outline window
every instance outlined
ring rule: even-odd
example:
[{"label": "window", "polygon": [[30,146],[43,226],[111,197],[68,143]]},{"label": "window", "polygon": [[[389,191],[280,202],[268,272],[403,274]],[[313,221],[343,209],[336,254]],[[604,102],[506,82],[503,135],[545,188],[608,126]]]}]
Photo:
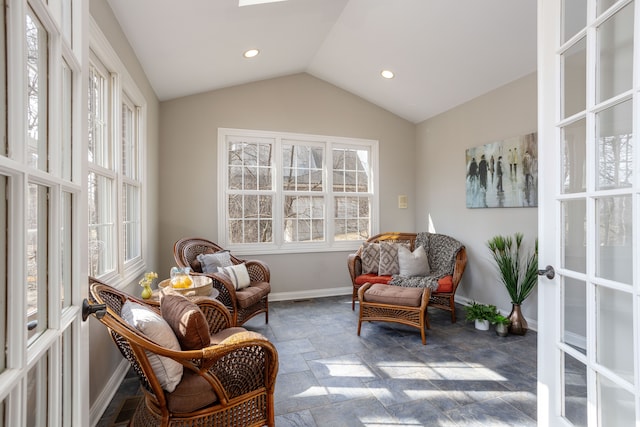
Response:
[{"label": "window", "polygon": [[372,140],[228,129],[219,129],[219,145],[220,181],[225,189],[219,201],[225,216],[219,220],[219,238],[226,247],[254,252],[284,250],[295,251],[344,250],[367,238],[377,230],[377,201],[375,177],[378,142]]},{"label": "window", "polygon": [[[143,103],[138,100],[144,99],[121,70],[123,66],[109,54],[98,55],[93,49],[90,56],[89,77],[89,98],[88,118],[89,122],[88,161],[89,274],[98,277],[109,275],[124,277],[139,274],[144,267],[142,249],[142,209],[143,191],[141,166],[142,152]],[[106,50],[103,45],[96,48]],[[114,105],[119,107],[111,110]]]}]

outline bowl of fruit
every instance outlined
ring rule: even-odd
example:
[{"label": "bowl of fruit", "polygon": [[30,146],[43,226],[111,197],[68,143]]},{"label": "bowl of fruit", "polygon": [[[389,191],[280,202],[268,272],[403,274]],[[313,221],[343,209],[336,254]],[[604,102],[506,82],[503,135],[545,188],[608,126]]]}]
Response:
[{"label": "bowl of fruit", "polygon": [[205,276],[193,276],[184,271],[173,271],[172,268],[171,278],[162,281],[158,284],[159,288],[171,287],[181,294],[189,296],[209,296],[212,292],[213,287],[212,278]]}]

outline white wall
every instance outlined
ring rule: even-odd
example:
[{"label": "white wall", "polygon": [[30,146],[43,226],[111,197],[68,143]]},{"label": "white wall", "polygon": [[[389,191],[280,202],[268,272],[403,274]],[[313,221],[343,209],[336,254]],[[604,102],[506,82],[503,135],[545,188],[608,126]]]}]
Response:
[{"label": "white wall", "polygon": [[[408,194],[411,207],[416,186],[414,173],[415,125],[358,97],[308,74],[302,73],[181,98],[161,103],[160,137],[160,186],[162,193],[158,212],[160,219],[160,275],[167,275],[174,262],[172,249],[175,242],[182,237],[201,237],[217,241],[217,217],[219,209],[217,205],[217,135],[219,127],[289,132],[371,139],[379,141],[380,168],[380,228],[385,231],[411,231],[415,227],[414,209],[397,209],[397,194]],[[252,257],[267,261],[271,270],[272,297],[300,295],[321,295],[329,289],[339,288],[350,293],[351,285],[346,264],[347,252],[264,255]]]},{"label": "white wall", "polygon": [[[468,264],[456,296],[489,304],[495,304],[499,309],[510,312],[511,304],[508,294],[499,280],[486,241],[497,234],[511,234],[522,231],[526,243],[532,244],[537,235],[537,208],[502,208],[466,209],[465,182],[466,168],[465,149],[500,140],[537,131],[537,95],[536,74],[531,74],[442,114],[422,122],[417,126],[416,169],[416,230],[427,231],[431,222],[436,232],[447,234],[455,237],[465,244],[468,254]],[[537,316],[537,297],[535,292],[523,303],[523,313],[526,319],[535,323]]]}]

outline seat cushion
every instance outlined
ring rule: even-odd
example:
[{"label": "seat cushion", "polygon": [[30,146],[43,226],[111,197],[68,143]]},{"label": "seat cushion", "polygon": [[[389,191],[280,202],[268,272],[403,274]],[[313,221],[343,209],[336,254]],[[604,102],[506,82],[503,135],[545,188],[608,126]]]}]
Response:
[{"label": "seat cushion", "polygon": [[438,280],[438,287],[436,291],[434,292],[440,292],[445,293],[454,291],[453,290],[453,277],[450,275],[446,276],[445,276]]},{"label": "seat cushion", "polygon": [[207,406],[217,402],[218,398],[209,384],[206,380],[197,374],[189,370],[185,370],[182,379],[173,392],[167,394],[167,407],[171,412],[184,413],[191,412]]},{"label": "seat cushion", "polygon": [[242,289],[236,292],[236,296],[238,301],[238,306],[241,308],[246,308],[251,306],[259,302],[263,298],[269,294],[271,290],[270,284],[267,282],[253,282],[250,286]]},{"label": "seat cushion", "polygon": [[421,305],[423,289],[421,288],[411,288],[379,284],[373,284],[364,294],[364,301],[407,307],[418,307]]},{"label": "seat cushion", "polygon": [[231,327],[222,330],[210,336],[210,344],[215,345],[219,344],[226,339],[233,335],[237,333],[246,332],[247,330],[242,327]]},{"label": "seat cushion", "polygon": [[355,284],[360,286],[366,283],[375,283],[388,284],[392,280],[392,276],[386,275],[388,276],[379,276],[375,274],[363,274],[356,277],[355,280]]}]

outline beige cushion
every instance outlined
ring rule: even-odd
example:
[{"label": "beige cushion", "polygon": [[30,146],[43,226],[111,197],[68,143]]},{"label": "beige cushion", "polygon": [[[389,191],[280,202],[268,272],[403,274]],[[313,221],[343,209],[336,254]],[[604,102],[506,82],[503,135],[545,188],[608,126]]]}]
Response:
[{"label": "beige cushion", "polygon": [[219,344],[226,339],[237,333],[246,332],[247,330],[241,327],[229,327],[231,328],[224,329],[220,331],[215,334],[211,335],[210,340],[210,345],[215,345]]},{"label": "beige cushion", "polygon": [[402,243],[380,242],[380,256],[378,272],[379,276],[399,274],[398,247],[401,245],[407,248],[411,247],[406,243]]},{"label": "beige cushion", "polygon": [[218,271],[228,276],[233,285],[236,290],[240,290],[249,286],[251,282],[249,274],[245,264],[241,263],[239,264],[223,267],[218,268]]},{"label": "beige cushion", "polygon": [[238,306],[242,308],[246,308],[251,306],[257,303],[264,297],[270,293],[271,288],[269,282],[256,282],[247,287],[236,292],[236,296],[238,301]]},{"label": "beige cushion", "polygon": [[381,284],[374,284],[364,292],[364,301],[408,307],[418,307],[421,305],[423,289],[421,288],[412,288]]},{"label": "beige cushion", "polygon": [[425,276],[429,275],[430,271],[427,254],[423,246],[420,246],[411,253],[410,249],[403,246],[399,246],[398,249],[399,275],[404,277]]},{"label": "beige cushion", "polygon": [[[146,306],[130,301],[126,301],[123,305],[121,311],[121,315],[124,320],[158,345],[168,349],[179,351],[180,345],[172,329],[166,321],[158,314]],[[148,359],[157,378],[163,389],[169,392],[173,391],[181,380],[183,373],[183,365],[172,359],[152,353],[147,351]]]},{"label": "beige cushion", "polygon": [[379,266],[380,258],[380,243],[374,243],[364,242],[363,245],[360,257],[362,262],[362,273],[365,274],[370,273],[377,274]]},{"label": "beige cushion", "polygon": [[160,307],[162,316],[170,326],[175,334],[183,350],[194,350],[203,348],[209,346],[210,340],[208,323],[205,316],[197,305],[185,297],[169,287],[162,289],[160,300]]}]

